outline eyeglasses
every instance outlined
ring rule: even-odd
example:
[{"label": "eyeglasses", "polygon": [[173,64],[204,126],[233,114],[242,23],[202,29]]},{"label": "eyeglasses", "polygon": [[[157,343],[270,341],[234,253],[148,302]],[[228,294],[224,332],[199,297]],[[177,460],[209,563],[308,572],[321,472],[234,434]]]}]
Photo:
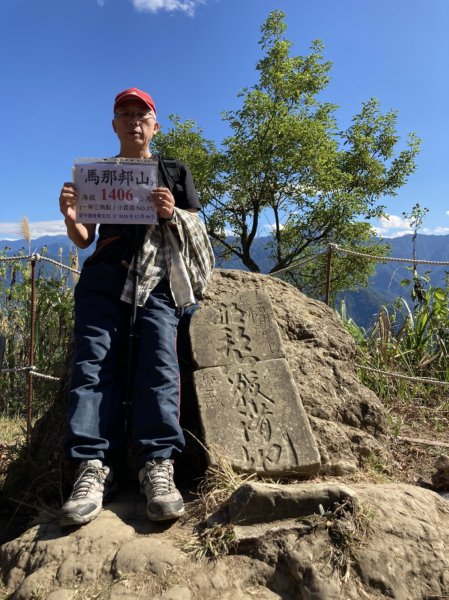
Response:
[{"label": "eyeglasses", "polygon": [[133,121],[144,122],[150,120],[151,118],[155,119],[155,114],[151,111],[124,111],[119,113],[115,113],[114,117],[117,119]]}]

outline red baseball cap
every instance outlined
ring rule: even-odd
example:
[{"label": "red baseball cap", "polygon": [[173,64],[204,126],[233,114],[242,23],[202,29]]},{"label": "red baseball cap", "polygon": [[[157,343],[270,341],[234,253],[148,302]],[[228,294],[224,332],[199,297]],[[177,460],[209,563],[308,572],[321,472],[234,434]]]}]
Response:
[{"label": "red baseball cap", "polygon": [[138,99],[142,100],[156,115],[156,109],[155,104],[151,96],[145,92],[140,90],[136,88],[130,88],[121,92],[115,97],[114,106],[114,112],[116,112],[116,109],[119,103],[126,100]]}]

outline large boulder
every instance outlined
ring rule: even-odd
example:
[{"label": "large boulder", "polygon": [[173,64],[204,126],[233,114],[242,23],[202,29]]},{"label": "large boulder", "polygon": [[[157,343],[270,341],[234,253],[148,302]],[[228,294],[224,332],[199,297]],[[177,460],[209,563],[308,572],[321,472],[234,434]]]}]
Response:
[{"label": "large boulder", "polygon": [[243,290],[262,291],[269,295],[279,329],[286,358],[317,441],[321,458],[321,474],[341,476],[355,472],[368,455],[376,455],[381,463],[388,467],[390,458],[385,448],[386,414],[385,409],[375,394],[360,383],[356,370],[356,349],[354,341],[345,330],[333,310],[321,302],[310,299],[291,285],[273,277],[234,270],[216,270],[202,303],[206,307],[218,305],[223,297],[236,296]]}]

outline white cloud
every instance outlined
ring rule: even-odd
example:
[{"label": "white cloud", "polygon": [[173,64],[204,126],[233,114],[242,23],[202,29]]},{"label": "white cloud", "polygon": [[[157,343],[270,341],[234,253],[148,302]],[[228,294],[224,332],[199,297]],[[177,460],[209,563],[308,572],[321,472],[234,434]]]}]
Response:
[{"label": "white cloud", "polygon": [[[66,235],[66,228],[63,220],[57,220],[55,221],[50,221],[30,222],[30,230],[32,239],[48,235],[52,236],[55,235]],[[0,235],[2,239],[14,240],[21,239],[22,235],[19,232],[19,222],[0,222]]]},{"label": "white cloud", "polygon": [[[386,238],[395,238],[414,233],[413,229],[411,228],[409,220],[395,215],[389,215],[386,217],[382,217],[378,219],[379,225],[373,227],[377,235]],[[438,226],[433,228],[425,227],[418,232],[425,235],[449,235],[449,227]],[[449,215],[449,211],[445,214]]]},{"label": "white cloud", "polygon": [[162,10],[170,12],[179,11],[183,12],[190,16],[194,15],[195,8],[199,5],[204,4],[206,0],[132,0],[132,3],[136,10],[146,12],[144,11],[155,13]]},{"label": "white cloud", "polygon": [[423,228],[421,232],[422,233],[426,235],[448,235],[449,233],[449,227],[444,227],[438,226],[440,227],[430,228]]},{"label": "white cloud", "polygon": [[97,4],[101,7],[103,7],[105,4],[105,0],[97,0]]},{"label": "white cloud", "polygon": [[237,234],[237,232],[229,228],[224,227],[226,228],[224,230],[224,235],[227,237],[235,237]]},{"label": "white cloud", "polygon": [[385,217],[381,217],[378,219],[379,225],[373,227],[377,235],[388,238],[400,237],[414,232],[411,228],[409,220],[395,215],[388,215]]},{"label": "white cloud", "polygon": [[400,217],[396,215],[386,215],[388,216],[379,218],[379,222],[383,228],[387,229],[410,228],[410,222],[408,219]]},{"label": "white cloud", "polygon": [[394,230],[378,227],[373,227],[374,230],[378,236],[385,238],[394,238],[401,237],[405,235],[413,233],[413,231],[409,229],[393,231]]}]

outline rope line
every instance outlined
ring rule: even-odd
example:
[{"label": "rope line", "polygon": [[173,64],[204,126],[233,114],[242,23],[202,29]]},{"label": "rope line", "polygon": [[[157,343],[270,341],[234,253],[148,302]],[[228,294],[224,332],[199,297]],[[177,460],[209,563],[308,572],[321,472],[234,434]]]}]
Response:
[{"label": "rope line", "polygon": [[267,275],[273,276],[277,275],[281,273],[289,271],[302,266],[306,264],[323,255],[327,254],[327,250],[322,252],[315,254],[303,260],[299,261],[299,258],[297,261],[293,261],[290,265],[282,269],[276,270],[278,271],[271,272]]},{"label": "rope line", "polygon": [[[443,261],[437,261],[398,257],[388,257],[377,255],[371,255],[366,253],[348,249],[346,249],[336,244],[331,243],[329,246],[336,251],[342,253],[349,255],[356,256],[379,262],[397,262],[409,264],[417,264],[441,266],[449,266],[449,262]],[[308,259],[294,261],[289,266],[267,274],[273,276],[298,268],[328,253],[328,250],[325,250],[307,258]]]},{"label": "rope line", "polygon": [[36,371],[32,371],[32,373],[33,377],[37,377],[45,380],[54,381],[59,381],[62,379],[61,378],[45,374],[40,373]]},{"label": "rope line", "polygon": [[[338,252],[371,260],[381,262],[398,262],[410,264],[423,264],[441,266],[449,266],[449,262],[441,261],[434,261],[418,259],[380,256],[343,248],[337,244],[331,243],[327,249],[302,260],[298,260],[294,261],[288,266],[268,274],[270,276],[274,276],[300,267],[328,253],[330,248]],[[395,372],[391,372],[363,365],[355,364],[357,368],[390,377],[411,381],[444,386],[449,386],[449,382],[442,381],[432,378],[410,376]],[[30,255],[21,255],[6,257],[0,257],[0,262],[11,262],[20,260],[37,261],[45,261],[58,267],[64,269],[73,273],[80,274],[80,271],[53,259],[39,255],[37,252]],[[18,367],[10,369],[1,369],[0,374],[15,372],[29,372],[33,376],[48,380],[56,381],[60,381],[60,378],[44,374],[37,372],[35,366],[31,367]]]},{"label": "rope line", "polygon": [[38,262],[42,261],[50,263],[58,267],[77,274],[80,274],[80,271],[69,266],[61,262],[55,260],[48,257],[42,256],[37,253],[34,253],[30,255],[20,255],[8,257],[0,257],[0,262],[10,262],[22,260],[34,261]]},{"label": "rope line", "polygon": [[[400,262],[410,264],[423,264],[439,266],[449,266],[449,262],[445,261],[436,261],[398,257],[389,257],[377,255],[373,255],[353,250],[343,248],[337,244],[332,243],[328,245],[338,252],[380,262]],[[80,271],[48,257],[42,256],[37,253],[29,255],[19,255],[7,257],[0,257],[0,262],[11,262],[21,260],[26,260],[45,261],[79,275]],[[294,261],[288,266],[273,272],[269,273],[270,277],[302,266],[327,253],[327,249],[306,259]]]},{"label": "rope line", "polygon": [[375,255],[372,255],[365,253],[347,249],[341,247],[336,244],[330,244],[331,247],[337,251],[350,255],[362,257],[371,260],[382,262],[399,262],[417,264],[424,264],[442,266],[448,266],[449,262],[441,261],[435,261],[407,258],[388,257]]},{"label": "rope line", "polygon": [[16,256],[4,257],[0,257],[0,262],[9,262],[23,260],[31,260],[33,257],[33,255],[18,255]]},{"label": "rope line", "polygon": [[[418,382],[445,386],[449,386],[449,382],[442,381],[434,378],[430,378],[411,376],[406,375],[396,372],[392,372],[374,368],[356,363],[355,366],[358,368],[390,377],[394,377],[400,379]],[[35,367],[15,367],[17,368],[5,369],[1,369],[0,373],[23,372],[32,372],[32,375],[38,377],[49,380],[60,381],[61,378],[48,375],[37,372]]]},{"label": "rope line", "polygon": [[68,266],[63,263],[57,261],[53,259],[46,257],[40,257],[40,260],[48,262],[62,268],[66,269],[66,270],[80,275],[81,271]]},{"label": "rope line", "polygon": [[434,384],[436,385],[449,386],[449,382],[447,382],[432,378],[419,377],[413,376],[409,376],[399,373],[386,371],[363,365],[356,363],[355,367],[365,370],[373,372],[387,376],[417,382]]},{"label": "rope line", "polygon": [[32,367],[28,366],[29,367],[25,367],[5,368],[0,370],[0,374],[3,374],[15,372],[24,372],[31,373],[32,376],[48,380],[55,381],[60,381],[61,378],[37,372],[36,367]]}]

